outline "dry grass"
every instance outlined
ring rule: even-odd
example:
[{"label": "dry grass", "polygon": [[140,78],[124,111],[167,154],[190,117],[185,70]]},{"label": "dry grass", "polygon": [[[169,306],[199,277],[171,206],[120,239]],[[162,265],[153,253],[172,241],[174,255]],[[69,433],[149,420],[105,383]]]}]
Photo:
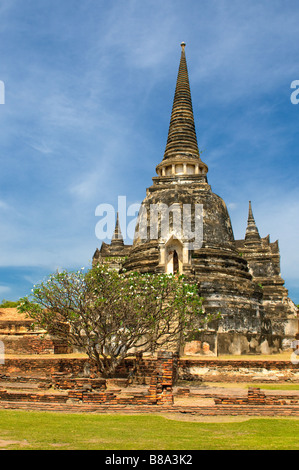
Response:
[{"label": "dry grass", "polygon": [[183,356],[182,359],[189,360],[205,360],[210,361],[208,360],[215,361],[213,360],[220,361],[290,361],[290,354],[293,352],[292,351],[285,351],[281,353],[268,355],[229,355],[209,356],[199,355],[187,356]]},{"label": "dry grass", "polygon": [[29,322],[31,321],[25,313],[21,313],[16,309],[18,308],[0,308],[0,321],[23,321],[25,320]]},{"label": "dry grass", "polygon": [[[290,356],[292,352],[291,350],[279,354],[265,355],[231,355],[209,356],[199,355],[187,356],[183,356],[180,358],[184,360],[215,361],[279,361],[290,361]],[[89,357],[85,354],[81,353],[72,353],[68,354],[39,354],[38,356],[31,354],[6,354],[6,358],[15,359],[70,359],[86,359]]]}]

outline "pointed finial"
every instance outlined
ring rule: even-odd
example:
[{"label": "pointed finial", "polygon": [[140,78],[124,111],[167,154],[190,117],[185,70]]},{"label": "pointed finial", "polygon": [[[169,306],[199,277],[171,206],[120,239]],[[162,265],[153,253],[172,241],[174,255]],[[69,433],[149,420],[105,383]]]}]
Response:
[{"label": "pointed finial", "polygon": [[251,201],[249,201],[249,208],[248,219],[254,219],[252,209]]},{"label": "pointed finial", "polygon": [[184,51],[185,46],[185,42],[181,43],[182,50],[175,91],[167,141],[166,147],[164,155],[164,160],[170,158],[175,158],[184,155],[186,159],[196,159],[199,163],[199,152],[194,121],[191,94],[188,73],[187,63]]},{"label": "pointed finial", "polygon": [[187,164],[191,165],[188,171],[202,181],[206,181],[206,175],[208,171],[207,165],[201,160],[197,141],[194,119],[191,95],[185,49],[185,41],[180,44],[182,48],[178,73],[170,121],[166,146],[162,162],[156,167],[156,171],[159,177],[168,176],[176,176],[180,177],[182,167],[184,174],[187,174]]},{"label": "pointed finial", "polygon": [[249,201],[249,205],[248,218],[246,231],[245,238],[246,241],[256,241],[260,240],[260,237],[259,232],[257,228],[253,214],[252,208],[251,201]]},{"label": "pointed finial", "polygon": [[119,244],[122,245],[124,244],[122,235],[120,227],[119,218],[119,214],[117,211],[117,216],[115,229],[111,242],[112,246],[113,245]]}]

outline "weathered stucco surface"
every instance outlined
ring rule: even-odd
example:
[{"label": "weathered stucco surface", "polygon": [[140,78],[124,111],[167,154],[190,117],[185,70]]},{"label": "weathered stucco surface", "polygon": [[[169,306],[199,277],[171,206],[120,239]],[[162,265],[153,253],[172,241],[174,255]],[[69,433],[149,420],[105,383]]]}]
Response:
[{"label": "weathered stucco surface", "polygon": [[[117,269],[124,267],[129,271],[150,272],[182,273],[193,282],[197,281],[199,294],[203,299],[203,308],[206,313],[220,313],[222,318],[210,324],[208,329],[200,334],[202,342],[208,345],[210,354],[274,353],[289,347],[298,329],[297,308],[288,297],[288,293],[280,274],[280,256],[278,242],[270,243],[270,237],[261,238],[257,230],[250,203],[247,228],[244,240],[235,240],[229,214],[224,201],[212,191],[207,179],[208,167],[201,159],[198,151],[185,53],[185,45],[183,44],[166,148],[163,160],[156,167],[157,176],[153,178],[153,184],[147,189],[136,227],[135,239],[132,246],[125,246],[119,233],[118,220],[116,226],[116,233],[110,245],[103,243],[101,249],[97,249],[93,259],[94,263],[108,261]],[[187,205],[191,209],[187,216],[183,212]],[[192,235],[186,236],[186,222]],[[169,221],[165,232],[165,219]]]}]

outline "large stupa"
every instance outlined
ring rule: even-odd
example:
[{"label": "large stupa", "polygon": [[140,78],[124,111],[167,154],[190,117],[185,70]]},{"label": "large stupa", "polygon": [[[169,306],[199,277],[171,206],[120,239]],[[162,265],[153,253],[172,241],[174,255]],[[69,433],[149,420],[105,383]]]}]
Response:
[{"label": "large stupa", "polygon": [[182,43],[180,62],[166,147],[163,159],[156,167],[157,176],[153,177],[153,184],[148,188],[139,213],[133,245],[124,245],[118,219],[111,244],[104,243],[94,254],[92,263],[109,262],[116,269],[124,268],[129,271],[171,273],[182,273],[193,282],[197,282],[199,295],[204,298],[203,305],[206,314],[221,313],[221,319],[211,323],[206,330],[200,333],[198,339],[207,346],[211,354],[273,353],[288,347],[297,332],[297,308],[288,297],[288,292],[280,275],[280,259],[278,242],[270,243],[270,237],[261,238],[255,223],[250,202],[247,231],[244,240],[235,240],[229,214],[224,201],[212,191],[207,179],[208,165],[201,160],[196,134],[184,43]]}]

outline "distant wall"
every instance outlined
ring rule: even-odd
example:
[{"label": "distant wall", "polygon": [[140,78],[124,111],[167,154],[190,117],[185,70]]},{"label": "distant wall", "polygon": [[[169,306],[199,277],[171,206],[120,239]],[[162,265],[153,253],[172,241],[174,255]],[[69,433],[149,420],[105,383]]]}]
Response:
[{"label": "distant wall", "polygon": [[28,354],[32,355],[41,354],[61,354],[70,352],[69,348],[64,344],[60,341],[54,339],[50,337],[39,334],[11,334],[9,335],[0,335],[0,340],[3,342],[5,350],[5,354]]},{"label": "distant wall", "polygon": [[260,334],[247,332],[241,333],[232,331],[222,332],[208,331],[209,330],[199,333],[200,340],[187,343],[184,350],[186,354],[201,354],[210,356],[225,355],[240,355],[252,354],[256,355],[261,354],[276,354],[286,349],[290,348],[291,341],[294,340],[295,333],[289,340],[287,343],[282,335],[266,334]]}]

